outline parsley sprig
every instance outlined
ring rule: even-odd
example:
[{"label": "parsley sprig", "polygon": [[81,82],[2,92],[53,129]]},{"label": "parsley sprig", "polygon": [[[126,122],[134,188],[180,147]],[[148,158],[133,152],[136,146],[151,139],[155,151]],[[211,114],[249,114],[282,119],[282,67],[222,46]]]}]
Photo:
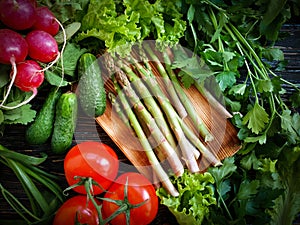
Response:
[{"label": "parsley sprig", "polygon": [[[185,5],[187,18],[189,26],[186,36],[187,45],[192,49],[195,54],[200,56],[213,72],[209,74],[215,76],[221,90],[225,95],[225,101],[232,112],[240,112],[235,115],[233,120],[240,130],[238,137],[246,143],[254,143],[265,144],[268,137],[279,132],[283,133],[288,131],[292,133],[289,141],[293,143],[299,142],[299,131],[297,131],[298,123],[294,123],[300,117],[294,108],[289,108],[283,99],[282,94],[284,93],[283,84],[290,86],[294,89],[294,96],[300,96],[300,90],[298,86],[289,82],[276,74],[270,62],[276,62],[279,67],[284,58],[281,50],[273,47],[273,41],[277,40],[280,27],[272,26],[273,22],[279,20],[283,23],[291,16],[287,13],[290,1],[285,6],[274,8],[273,3],[269,2],[267,8],[251,1],[247,3],[232,1],[232,6],[237,12],[232,11],[229,3],[218,2],[205,0],[203,1],[190,1]],[[189,86],[194,82],[201,82],[207,77],[207,73],[194,75],[189,73],[181,75],[185,85]],[[199,68],[199,63],[192,63],[190,58],[183,59],[181,54],[176,60],[174,65],[182,69],[190,67],[188,71],[192,71],[191,66],[195,65]],[[266,25],[268,19],[268,28],[274,31],[267,33]],[[277,119],[282,123],[276,126]],[[271,12],[269,8],[278,10]],[[253,10],[259,5],[259,10]],[[271,13],[278,15],[271,17]],[[293,101],[293,105],[299,106]],[[245,9],[246,14],[241,12]]]},{"label": "parsley sprig", "polygon": [[[173,68],[180,68],[179,76],[186,88],[193,84],[205,83],[206,85],[211,83],[211,78],[215,78],[219,87],[219,94],[224,96],[227,108],[234,113],[232,120],[239,130],[238,135],[243,144],[243,148],[235,155],[224,160],[221,167],[207,169],[214,179],[215,194],[217,204],[209,207],[209,214],[205,219],[203,224],[292,224],[300,209],[300,191],[295,182],[299,182],[299,173],[300,147],[300,131],[299,102],[300,92],[298,84],[294,84],[284,79],[274,72],[282,68],[285,62],[283,52],[273,45],[279,39],[281,25],[291,17],[291,13],[295,8],[294,1],[267,0],[263,1],[222,1],[206,0],[200,1],[186,0],[182,6],[188,22],[188,28],[182,45],[192,50],[193,57],[183,54],[182,50],[175,54]],[[293,91],[287,95],[284,86],[290,87]],[[179,215],[188,214],[191,211],[181,211]]]}]

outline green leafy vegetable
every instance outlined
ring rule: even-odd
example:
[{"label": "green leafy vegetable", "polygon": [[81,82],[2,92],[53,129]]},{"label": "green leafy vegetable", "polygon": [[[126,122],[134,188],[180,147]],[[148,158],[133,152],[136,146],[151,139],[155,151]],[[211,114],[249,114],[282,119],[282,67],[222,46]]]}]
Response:
[{"label": "green leafy vegetable", "polygon": [[[33,121],[36,115],[36,111],[32,108],[31,104],[27,104],[22,106],[15,109],[10,110],[0,109],[0,125],[3,125],[3,130],[6,124],[21,124],[25,125]],[[7,101],[6,105],[9,106],[17,105],[25,99],[29,97],[30,93],[20,91],[18,88],[14,87]],[[3,87],[0,91],[1,92],[3,92],[6,88],[7,87]]]},{"label": "green leafy vegetable", "polygon": [[248,124],[248,128],[252,130],[252,132],[256,133],[257,134],[265,128],[265,124],[269,122],[269,118],[268,115],[265,110],[262,106],[260,106],[258,102],[256,102],[253,107],[254,108],[250,109],[248,113],[244,116],[243,121],[244,124]]},{"label": "green leafy vegetable", "polygon": [[164,46],[176,44],[183,35],[186,27],[185,22],[175,3],[177,1],[163,1],[159,0],[152,3],[146,0],[141,1],[133,0],[125,0],[118,3],[112,0],[106,1],[101,1],[91,0],[88,6],[88,10],[82,20],[81,34],[80,32],[75,41],[80,42],[88,38],[95,38],[105,43],[105,45],[109,52],[125,55],[129,53],[132,45],[143,40],[147,37],[155,38],[158,44]]},{"label": "green leafy vegetable", "polygon": [[216,204],[216,200],[213,195],[213,189],[212,184],[214,183],[214,179],[210,173],[198,174],[192,174],[186,171],[181,177],[174,178],[172,182],[177,188],[180,194],[178,197],[173,197],[168,194],[165,189],[161,188],[156,191],[161,200],[161,204],[168,206],[169,210],[174,214],[179,224],[201,224],[205,217],[209,217],[210,206]]},{"label": "green leafy vegetable", "polygon": [[[23,220],[26,224],[41,223],[48,224],[53,214],[64,200],[61,188],[59,186],[56,182],[57,177],[40,169],[38,166],[46,160],[47,156],[37,157],[26,155],[8,149],[1,145],[0,146],[0,163],[4,166],[8,167],[18,179],[28,198],[29,208],[24,201],[15,196],[5,187],[3,182],[0,183],[0,192],[4,199],[16,212]],[[4,223],[0,219],[0,224]]]},{"label": "green leafy vegetable", "polygon": [[63,61],[60,61],[54,66],[45,71],[45,79],[50,85],[60,87],[71,85],[78,80],[77,73],[77,63],[81,55],[87,52],[87,49],[82,47],[77,44],[71,42],[67,42],[62,58]]},{"label": "green leafy vegetable", "polygon": [[18,108],[8,111],[3,111],[4,123],[7,124],[23,124],[25,125],[33,121],[34,117],[35,119],[36,111],[32,109],[31,110],[31,106],[29,103]]},{"label": "green leafy vegetable", "polygon": [[284,191],[283,195],[282,195],[275,200],[275,205],[272,211],[270,211],[270,215],[272,216],[272,220],[271,224],[278,224],[278,225],[283,223],[292,224],[294,219],[300,211],[300,192],[299,187],[300,177],[299,173],[300,165],[300,150],[299,146],[292,149],[285,149],[282,156],[284,160],[280,162],[279,172],[282,178],[283,178],[282,187]]}]

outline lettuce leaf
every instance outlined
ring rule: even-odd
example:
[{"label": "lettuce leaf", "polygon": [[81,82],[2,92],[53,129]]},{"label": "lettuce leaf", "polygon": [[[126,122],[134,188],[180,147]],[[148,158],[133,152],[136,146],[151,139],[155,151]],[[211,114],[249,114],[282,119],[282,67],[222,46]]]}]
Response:
[{"label": "lettuce leaf", "polygon": [[182,19],[182,15],[179,11],[175,3],[175,0],[169,1],[156,0],[153,4],[146,0],[124,0],[117,4],[114,0],[103,1],[91,0],[86,14],[82,20],[81,32],[76,36],[76,41],[79,42],[91,37],[98,39],[106,44],[104,45],[110,53],[117,53],[121,55],[125,55],[129,53],[133,45],[142,41],[146,38],[150,37],[155,39],[160,47],[172,45],[172,46],[178,43],[180,38],[184,36],[184,32],[186,28],[186,22]]},{"label": "lettuce leaf", "polygon": [[178,223],[182,225],[190,225],[195,224],[200,225],[203,221],[205,217],[208,217],[211,205],[216,205],[216,199],[214,196],[214,189],[211,184],[214,184],[214,179],[210,173],[206,172],[202,174],[193,174],[185,170],[185,173],[180,177],[172,178],[172,182],[175,186],[179,192],[179,196],[175,197],[171,196],[164,188],[157,189],[157,194],[161,200],[161,204],[166,205],[176,218]]}]

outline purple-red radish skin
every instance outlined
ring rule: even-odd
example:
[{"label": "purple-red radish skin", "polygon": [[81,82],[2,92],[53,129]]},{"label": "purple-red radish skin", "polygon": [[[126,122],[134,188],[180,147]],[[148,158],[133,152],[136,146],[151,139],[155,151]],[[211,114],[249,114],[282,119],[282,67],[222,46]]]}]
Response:
[{"label": "purple-red radish skin", "polygon": [[36,19],[36,15],[34,2],[31,0],[1,0],[0,3],[0,19],[4,25],[5,24],[8,27],[15,30],[25,30],[30,28],[35,23]]},{"label": "purple-red radish skin", "polygon": [[28,44],[28,54],[31,58],[44,63],[48,63],[53,61],[58,55],[59,54],[58,45],[56,41],[53,36],[46,32],[41,30],[33,30],[27,34],[26,38],[25,38]]},{"label": "purple-red radish skin", "polygon": [[28,54],[28,45],[25,39],[18,33],[10,29],[0,29],[0,63],[4,64],[8,64],[17,63],[25,60]]},{"label": "purple-red radish skin", "polygon": [[21,90],[25,92],[31,91],[35,93],[36,91],[37,93],[37,88],[43,83],[44,79],[44,72],[43,72],[41,67],[40,66],[36,61],[32,60],[26,60],[17,64],[17,72],[14,84],[17,87]]},{"label": "purple-red radish skin", "polygon": [[37,19],[32,28],[32,29],[37,30],[42,30],[54,36],[59,32],[59,24],[56,19],[56,18],[49,8],[44,6],[42,6],[36,8],[36,17]]}]

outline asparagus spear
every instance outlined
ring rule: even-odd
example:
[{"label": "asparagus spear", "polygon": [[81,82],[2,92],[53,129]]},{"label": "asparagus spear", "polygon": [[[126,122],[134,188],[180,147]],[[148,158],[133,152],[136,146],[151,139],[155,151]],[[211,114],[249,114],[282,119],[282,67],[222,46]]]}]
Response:
[{"label": "asparagus spear", "polygon": [[[160,62],[158,58],[153,52],[149,46],[149,45],[146,44],[146,48],[149,48],[148,52],[152,51],[151,52],[151,54],[152,60],[156,62],[156,67],[166,87],[168,87],[168,93],[170,96],[172,104],[177,111],[180,117],[184,118],[188,115],[184,105],[182,103],[180,99],[177,94],[173,84],[169,78],[169,77],[164,67]],[[148,70],[152,70],[152,68],[146,55],[144,51],[140,48],[140,50],[138,53],[141,59],[145,66]]]},{"label": "asparagus spear", "polygon": [[119,117],[124,123],[126,126],[130,128],[130,123],[122,108],[122,107],[119,101],[116,100],[116,96],[111,92],[108,93],[108,98],[110,101],[112,105]]},{"label": "asparagus spear", "polygon": [[163,134],[159,128],[151,114],[149,113],[135,92],[130,83],[124,71],[120,71],[116,74],[116,78],[123,88],[124,92],[125,92],[134,108],[138,112],[140,116],[148,127],[148,130],[149,128],[151,134],[157,143],[162,146],[163,153],[166,157],[175,175],[180,176],[184,172],[184,168],[181,162],[176,153]]},{"label": "asparagus spear", "polygon": [[[148,89],[141,79],[128,67],[126,71],[126,73],[130,74],[130,77],[135,79],[131,79],[132,84],[143,101],[147,108],[154,118],[159,128],[162,132],[168,141],[169,143],[176,152],[178,155],[179,153],[176,148],[177,145],[169,126],[165,120],[164,117],[163,113],[153,97],[153,96]],[[111,62],[110,65],[112,64]]]},{"label": "asparagus spear", "polygon": [[[176,119],[178,115],[174,109],[168,98],[164,94],[156,80],[154,75],[151,75],[150,71],[145,69],[140,63],[135,63],[136,67],[153,93],[157,98],[162,108],[165,113],[169,123],[178,141],[178,143],[182,151],[183,160],[185,161],[188,168],[191,172],[199,172],[199,167],[196,160],[194,156],[195,147],[189,142],[185,136],[183,131],[179,123]],[[132,69],[123,62],[120,66],[126,73],[130,80],[133,80],[133,74],[127,73]]]},{"label": "asparagus spear", "polygon": [[[184,106],[195,126],[197,130],[204,139],[206,141],[211,141],[215,138],[211,135],[208,129],[200,117],[196,112],[194,107],[190,100],[186,94],[183,90],[174,72],[171,68],[171,64],[170,59],[166,52],[162,52],[163,56],[165,62],[166,70],[152,49],[148,44],[145,44],[144,47],[149,56],[150,56],[151,60],[155,61],[157,68],[160,72],[161,75],[166,79],[171,80],[174,85],[172,85],[172,86],[176,92],[176,97],[178,93],[179,100],[178,101],[182,102]],[[169,91],[169,85],[168,87],[167,85],[168,89]]]},{"label": "asparagus spear", "polygon": [[162,184],[167,191],[173,196],[178,196],[179,194],[178,192],[170,180],[169,177],[161,166],[161,165],[156,156],[149,142],[148,141],[146,136],[133,111],[124,94],[121,90],[117,82],[114,82],[117,93],[129,120],[141,144],[145,151],[146,156],[147,155],[149,162],[153,169],[156,175],[162,183]]},{"label": "asparagus spear", "polygon": [[[198,90],[208,101],[215,109],[216,111],[220,112],[221,115],[224,115],[225,118],[231,118],[232,116],[230,112],[225,108],[225,106],[220,103],[204,86],[203,83],[199,84],[198,82],[193,83]],[[184,48],[180,45],[178,45],[176,51],[181,52],[177,54],[183,54],[187,55],[187,54]],[[175,53],[169,53],[169,55],[173,54]]]},{"label": "asparagus spear", "polygon": [[209,149],[207,149],[203,143],[201,141],[195,134],[182,120],[178,115],[177,119],[181,126],[184,132],[188,138],[199,150],[206,159],[214,166],[218,166],[222,165],[222,164],[218,158],[213,154],[211,153]]},{"label": "asparagus spear", "polygon": [[163,51],[163,56],[165,61],[166,69],[168,72],[170,78],[175,85],[174,85],[177,92],[187,111],[197,130],[204,139],[206,141],[204,142],[211,141],[215,138],[210,133],[204,122],[202,120],[198,113],[196,113],[195,108],[186,94],[183,90],[174,72],[171,68],[171,62],[169,57],[167,53]]},{"label": "asparagus spear", "polygon": [[[133,79],[135,80],[131,82],[131,84],[135,89],[138,94],[143,101],[146,107],[151,114],[154,118],[159,128],[162,132],[170,144],[175,150],[176,148],[176,142],[170,129],[169,126],[165,120],[164,117],[163,113],[161,109],[146,86],[141,79]],[[132,74],[131,77],[136,77],[135,74]],[[132,71],[128,71],[129,73],[133,73]]]},{"label": "asparagus spear", "polygon": [[212,106],[213,107],[222,115],[224,115],[225,118],[232,118],[232,114],[225,108],[225,106],[220,103],[209,91],[205,88],[203,84],[199,84],[198,82],[194,82],[196,83],[194,84],[197,89],[208,101]]},{"label": "asparagus spear", "polygon": [[[124,109],[123,108],[120,102],[121,101],[118,101],[116,96],[112,92],[108,92],[108,97],[112,105],[112,107],[114,107],[119,117],[130,130],[131,131],[134,136],[135,134],[135,133],[131,126]],[[153,150],[154,148],[155,153],[160,161],[161,162],[165,160],[164,156],[162,153],[161,155],[160,146],[156,146],[155,141],[152,136],[148,137],[149,142],[152,147]],[[152,171],[153,183],[157,189],[158,188],[160,187],[159,182],[160,182],[155,172],[156,171]],[[145,129],[146,125],[144,124],[142,124],[142,129],[145,130],[146,128]],[[147,135],[147,132],[145,131],[145,135]]]}]

